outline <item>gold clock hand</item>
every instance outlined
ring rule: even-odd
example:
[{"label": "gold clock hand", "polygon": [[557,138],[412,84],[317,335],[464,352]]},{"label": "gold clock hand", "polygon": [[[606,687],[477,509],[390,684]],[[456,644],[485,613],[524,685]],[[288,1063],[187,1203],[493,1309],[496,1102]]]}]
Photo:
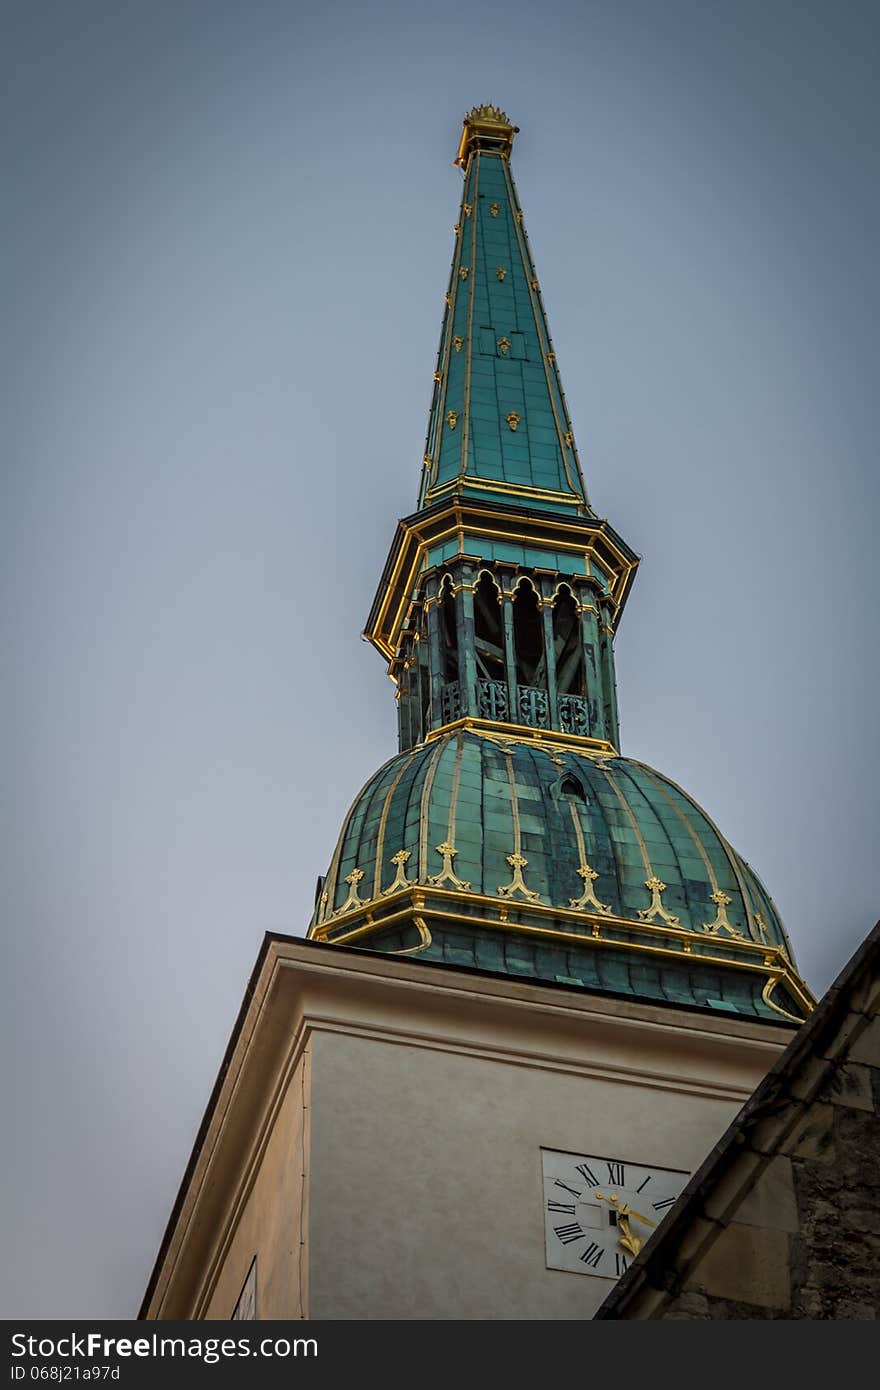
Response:
[{"label": "gold clock hand", "polygon": [[627,1217],[621,1214],[618,1221],[618,1236],[619,1244],[635,1256],[638,1255],[642,1245],[641,1239],[631,1231]]},{"label": "gold clock hand", "polygon": [[621,1218],[631,1217],[652,1228],[656,1228],[657,1223],[631,1208],[627,1204],[623,1203],[618,1208]]},{"label": "gold clock hand", "polygon": [[594,1196],[598,1199],[606,1201],[617,1210],[621,1218],[631,1217],[655,1229],[657,1223],[631,1208],[625,1202],[621,1202],[615,1193],[606,1195],[594,1190]]}]

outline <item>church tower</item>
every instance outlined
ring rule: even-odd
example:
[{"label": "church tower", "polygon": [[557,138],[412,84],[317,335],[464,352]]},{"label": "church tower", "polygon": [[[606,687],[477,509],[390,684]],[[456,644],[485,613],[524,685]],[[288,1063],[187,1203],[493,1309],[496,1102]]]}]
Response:
[{"label": "church tower", "polygon": [[484,105],[467,115],[456,162],[465,174],[416,510],[399,523],[365,633],[386,660],[397,689],[400,752],[367,783],[348,815],[319,896],[311,938],[570,984],[613,995],[719,1010],[746,1017],[802,1020],[808,1003],[779,916],[759,879],[687,793],[644,763],[621,756],[613,644],[639,561],[624,540],[590,505],[509,159],[516,130],[502,110]]},{"label": "church tower", "polygon": [[319,888],[307,939],[266,937],[141,1313],[148,1318],[585,1318],[593,1313],[812,1006],[774,904],[758,877],[694,800],[667,777],[621,751],[613,645],[639,559],[590,502],[509,159],[517,129],[494,105],[467,114],[456,160],[464,179],[415,511],[399,522],[365,629],[396,685],[400,748],[355,797]]}]

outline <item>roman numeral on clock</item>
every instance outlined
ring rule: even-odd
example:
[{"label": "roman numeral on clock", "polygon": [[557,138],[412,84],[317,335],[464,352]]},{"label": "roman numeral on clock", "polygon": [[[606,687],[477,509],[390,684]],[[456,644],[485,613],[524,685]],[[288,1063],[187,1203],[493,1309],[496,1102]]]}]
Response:
[{"label": "roman numeral on clock", "polygon": [[575,1214],[575,1204],[566,1204],[548,1199],[547,1206],[548,1211],[573,1215]]},{"label": "roman numeral on clock", "polygon": [[620,1162],[607,1162],[606,1164],[608,1171],[608,1181],[614,1184],[625,1185],[625,1165]]},{"label": "roman numeral on clock", "polygon": [[599,1180],[594,1174],[588,1165],[585,1163],[576,1165],[576,1170],[582,1175],[584,1179],[590,1187],[598,1186]]},{"label": "roman numeral on clock", "polygon": [[555,1232],[562,1243],[567,1244],[583,1237],[585,1233],[579,1223],[576,1222],[561,1226],[554,1227]]},{"label": "roman numeral on clock", "polygon": [[580,1259],[592,1268],[597,1268],[605,1252],[603,1248],[599,1246],[593,1241],[590,1244],[581,1255]]},{"label": "roman numeral on clock", "polygon": [[555,1179],[554,1185],[564,1189],[578,1199],[581,1195],[581,1191],[570,1186],[566,1183],[559,1179]]},{"label": "roman numeral on clock", "polygon": [[657,1202],[652,1203],[653,1209],[657,1211],[665,1210],[675,1203],[677,1198],[673,1196],[661,1200]]},{"label": "roman numeral on clock", "polygon": [[620,1276],[625,1272],[629,1266],[626,1257],[619,1252],[615,1252],[616,1275]]}]

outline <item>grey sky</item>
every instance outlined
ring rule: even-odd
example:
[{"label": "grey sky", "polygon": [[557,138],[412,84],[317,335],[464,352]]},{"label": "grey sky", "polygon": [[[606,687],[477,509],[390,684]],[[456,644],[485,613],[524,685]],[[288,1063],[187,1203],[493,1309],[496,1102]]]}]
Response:
[{"label": "grey sky", "polygon": [[21,3],[4,5],[2,38],[4,567],[3,1112],[6,1117],[2,1316],[130,1316],[136,1311],[263,932],[302,932],[346,809],[363,781],[395,750],[393,693],[378,656],[358,640],[396,518],[413,507],[461,179],[452,162],[465,107],[494,100],[521,126],[513,163],[593,504],[644,557],[617,646],[623,747],[684,784],[763,877],[785,919],[808,983],[821,992],[877,917],[877,475],[878,5],[796,0],[419,3]]}]

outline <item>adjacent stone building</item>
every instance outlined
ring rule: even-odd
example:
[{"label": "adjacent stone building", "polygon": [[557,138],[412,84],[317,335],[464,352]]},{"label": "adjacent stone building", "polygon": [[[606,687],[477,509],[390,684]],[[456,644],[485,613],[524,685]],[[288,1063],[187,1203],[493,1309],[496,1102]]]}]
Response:
[{"label": "adjacent stone building", "polygon": [[878,924],[682,1193],[677,1204],[595,1316],[608,1319],[875,1319],[880,1311],[880,928]]}]

